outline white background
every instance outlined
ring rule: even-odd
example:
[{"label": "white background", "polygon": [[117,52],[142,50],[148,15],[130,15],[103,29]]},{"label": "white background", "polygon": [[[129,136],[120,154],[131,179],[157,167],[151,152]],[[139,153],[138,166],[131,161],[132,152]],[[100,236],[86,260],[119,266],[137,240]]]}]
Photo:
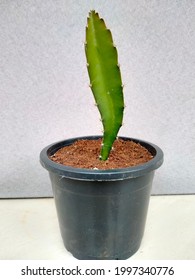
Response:
[{"label": "white background", "polygon": [[165,161],[163,165],[156,173],[153,190],[153,194],[195,193],[195,109],[195,1],[191,0],[176,1],[138,0],[111,1],[61,0],[34,1],[0,0],[0,9],[0,139],[1,154],[0,169],[0,197],[12,197],[51,196],[51,189],[47,172],[39,165],[39,154],[42,148],[49,144],[66,138],[86,135],[101,134],[101,125],[97,108],[93,105],[94,101],[88,85],[88,78],[83,44],[85,40],[85,28],[88,12],[92,9],[96,9],[105,20],[108,27],[112,31],[115,44],[117,45],[123,80],[126,107],[123,126],[119,134],[125,136],[143,139],[154,143],[161,147],[165,154]]}]

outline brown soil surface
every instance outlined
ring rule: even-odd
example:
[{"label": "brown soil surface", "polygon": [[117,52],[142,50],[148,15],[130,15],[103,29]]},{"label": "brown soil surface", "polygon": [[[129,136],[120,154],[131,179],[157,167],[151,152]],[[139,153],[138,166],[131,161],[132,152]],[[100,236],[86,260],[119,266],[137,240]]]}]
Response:
[{"label": "brown soil surface", "polygon": [[111,152],[108,160],[104,161],[100,160],[99,157],[101,147],[102,139],[96,140],[79,140],[68,146],[66,146],[58,150],[55,154],[49,158],[57,163],[65,165],[79,168],[96,169],[109,169],[124,168],[137,165],[142,164],[152,159],[153,157],[149,151],[141,145],[136,143],[132,141],[125,141],[118,138],[114,143],[113,148]]}]

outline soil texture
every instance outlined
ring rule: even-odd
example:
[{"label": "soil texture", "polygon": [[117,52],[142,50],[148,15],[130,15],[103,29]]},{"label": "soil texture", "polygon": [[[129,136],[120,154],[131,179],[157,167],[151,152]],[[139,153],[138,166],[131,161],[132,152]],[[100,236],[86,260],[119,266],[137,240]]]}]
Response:
[{"label": "soil texture", "polygon": [[90,169],[103,169],[101,170],[110,169],[125,168],[142,164],[147,162],[153,158],[152,154],[145,148],[138,143],[138,144],[132,141],[125,141],[121,139],[117,139],[114,143],[113,147],[108,160],[104,161],[100,160],[99,158],[102,142],[102,138],[97,140],[78,140],[72,144],[64,147],[58,150],[54,155],[50,156],[50,159],[57,163],[72,167]]}]

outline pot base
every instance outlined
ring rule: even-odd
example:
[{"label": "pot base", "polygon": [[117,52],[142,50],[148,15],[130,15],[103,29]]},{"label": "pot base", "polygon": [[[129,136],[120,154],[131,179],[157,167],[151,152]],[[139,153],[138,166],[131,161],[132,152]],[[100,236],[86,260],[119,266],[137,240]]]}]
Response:
[{"label": "pot base", "polygon": [[136,244],[134,248],[131,248],[131,251],[128,252],[120,255],[110,256],[89,256],[84,254],[73,252],[70,251],[66,246],[65,244],[65,248],[77,259],[82,260],[125,260],[129,258],[135,254],[138,250],[140,246],[140,242],[139,244]]}]

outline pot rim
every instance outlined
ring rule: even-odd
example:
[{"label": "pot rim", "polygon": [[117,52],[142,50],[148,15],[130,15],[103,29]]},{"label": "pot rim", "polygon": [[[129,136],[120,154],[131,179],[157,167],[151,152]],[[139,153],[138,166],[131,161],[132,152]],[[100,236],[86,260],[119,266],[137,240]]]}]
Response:
[{"label": "pot rim", "polygon": [[161,166],[163,162],[163,151],[156,145],[147,141],[129,137],[118,136],[120,137],[117,137],[126,141],[133,141],[140,144],[146,148],[153,154],[154,158],[147,162],[146,163],[131,167],[114,169],[101,170],[97,169],[88,169],[72,167],[59,164],[49,159],[49,156],[55,153],[59,149],[67,145],[71,144],[77,140],[86,139],[92,140],[102,138],[101,134],[96,136],[87,136],[70,138],[65,140],[59,141],[49,145],[42,150],[40,154],[40,162],[42,166],[50,172],[56,173],[61,176],[61,179],[66,178],[78,180],[106,181],[118,180],[122,180],[130,178],[134,178],[142,176],[149,172],[153,171]]}]

